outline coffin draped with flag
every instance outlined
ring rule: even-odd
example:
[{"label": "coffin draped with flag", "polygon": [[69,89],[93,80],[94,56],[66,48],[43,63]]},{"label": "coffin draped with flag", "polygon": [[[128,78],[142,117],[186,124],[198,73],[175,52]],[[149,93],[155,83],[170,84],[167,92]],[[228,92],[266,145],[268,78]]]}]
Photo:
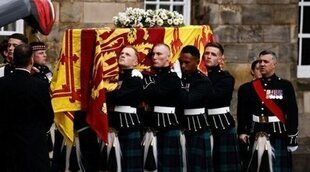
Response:
[{"label": "coffin draped with flag", "polygon": [[[75,111],[87,111],[87,121],[91,128],[96,132],[100,139],[107,143],[108,124],[105,92],[113,90],[117,87],[118,73],[117,57],[122,48],[127,45],[131,45],[138,50],[140,64],[136,67],[141,71],[146,72],[150,71],[151,60],[148,55],[153,46],[158,43],[165,43],[170,46],[172,54],[172,63],[176,62],[180,54],[181,49],[186,45],[195,45],[203,54],[203,49],[205,44],[213,41],[213,37],[212,32],[209,26],[204,25],[202,26],[188,26],[175,28],[171,27],[163,28],[118,28],[114,29],[110,28],[86,29],[70,29],[65,32],[63,38],[61,51],[54,71],[54,75],[51,83],[52,103],[55,114],[55,124],[65,137],[67,142],[72,143],[74,136],[73,123]],[[206,72],[205,65],[202,63],[199,68],[202,72]]]}]

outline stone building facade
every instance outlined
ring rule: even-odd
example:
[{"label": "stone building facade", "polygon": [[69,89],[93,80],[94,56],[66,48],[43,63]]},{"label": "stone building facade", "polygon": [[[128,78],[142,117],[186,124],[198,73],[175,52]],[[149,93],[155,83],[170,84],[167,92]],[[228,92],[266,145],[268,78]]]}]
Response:
[{"label": "stone building facade", "polygon": [[[277,53],[279,57],[277,74],[281,77],[288,79],[293,82],[296,92],[299,110],[300,136],[301,147],[294,155],[299,163],[306,165],[307,159],[302,157],[308,157],[310,150],[310,111],[310,79],[301,79],[296,77],[298,54],[298,0],[195,0],[191,0],[191,24],[209,24],[212,28],[217,41],[221,42],[225,48],[226,63],[225,68],[230,71],[236,79],[235,90],[232,106],[232,110],[235,115],[236,111],[236,94],[239,86],[243,83],[250,80],[249,67],[249,63],[254,60],[259,52],[264,49],[270,49]],[[144,8],[144,0],[52,0],[56,10],[56,22],[50,35],[41,37],[48,42],[49,48],[48,52],[52,65],[58,54],[63,33],[66,29],[71,28],[103,27],[108,26],[113,27],[112,19],[118,12],[123,11],[128,7]],[[304,167],[298,169],[295,167],[295,171],[305,171]],[[310,168],[308,164],[307,169]]]}]

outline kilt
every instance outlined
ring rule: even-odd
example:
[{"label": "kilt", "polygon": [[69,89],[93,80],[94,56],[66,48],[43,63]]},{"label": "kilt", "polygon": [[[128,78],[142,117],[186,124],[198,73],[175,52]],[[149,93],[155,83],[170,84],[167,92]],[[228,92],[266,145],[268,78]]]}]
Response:
[{"label": "kilt", "polygon": [[273,140],[271,140],[271,145],[273,146],[274,150],[275,158],[273,161],[273,171],[276,172],[291,172],[292,170],[292,156],[291,152],[288,152],[287,148],[287,144],[285,139],[277,138]]},{"label": "kilt", "polygon": [[206,132],[191,134],[185,134],[186,140],[187,161],[187,171],[190,172],[213,172],[213,167],[211,141],[212,134],[208,131],[204,131]]},{"label": "kilt", "polygon": [[[287,148],[287,144],[285,139],[280,137],[271,137],[270,140],[270,142],[274,150],[274,157],[272,162],[273,164],[273,172],[291,172],[292,170],[292,156],[291,152],[288,152]],[[253,145],[250,147],[253,148]],[[251,151],[252,153],[252,150]]]},{"label": "kilt", "polygon": [[122,171],[125,172],[142,172],[143,170],[143,156],[142,152],[143,150],[141,144],[141,135],[140,131],[132,131],[126,132],[120,131],[118,134],[121,150],[121,161]]},{"label": "kilt", "polygon": [[232,129],[219,133],[214,133],[213,137],[214,139],[213,155],[213,159],[214,171],[217,172],[240,172],[241,170],[241,164],[239,154],[239,145],[237,136],[236,132],[236,128],[232,128]]},{"label": "kilt", "polygon": [[181,172],[183,164],[182,163],[182,150],[180,142],[180,130],[174,129],[173,130],[161,131],[160,130],[157,134],[157,140],[158,160],[158,172]]}]

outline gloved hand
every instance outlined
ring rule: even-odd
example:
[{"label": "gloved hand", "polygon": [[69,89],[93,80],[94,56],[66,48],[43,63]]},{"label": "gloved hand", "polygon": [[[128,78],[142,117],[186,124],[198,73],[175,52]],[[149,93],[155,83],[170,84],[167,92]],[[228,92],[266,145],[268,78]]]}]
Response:
[{"label": "gloved hand", "polygon": [[292,135],[288,135],[287,141],[288,147],[287,145],[287,149],[289,152],[293,152],[297,150],[298,146],[297,138],[298,136],[298,131],[297,133]]}]

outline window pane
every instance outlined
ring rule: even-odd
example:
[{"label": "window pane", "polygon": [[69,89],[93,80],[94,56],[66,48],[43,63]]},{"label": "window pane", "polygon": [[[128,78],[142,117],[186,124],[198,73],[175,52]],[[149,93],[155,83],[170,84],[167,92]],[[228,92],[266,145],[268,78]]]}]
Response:
[{"label": "window pane", "polygon": [[180,13],[180,14],[184,14],[183,10],[183,6],[173,6],[173,11],[176,11]]},{"label": "window pane", "polygon": [[146,9],[149,10],[147,9],[156,10],[156,5],[146,5]]},{"label": "window pane", "polygon": [[16,29],[16,23],[14,22],[15,23],[11,23],[3,27],[4,31],[15,31]]},{"label": "window pane", "polygon": [[153,1],[157,1],[155,0],[148,0],[145,2]]},{"label": "window pane", "polygon": [[172,1],[179,2],[184,2],[184,0],[174,0]]},{"label": "window pane", "polygon": [[310,44],[310,38],[305,38],[303,39],[302,40],[302,52],[301,65],[310,65],[310,51],[308,51]]},{"label": "window pane", "polygon": [[303,28],[302,32],[305,33],[310,33],[310,7],[308,6],[304,6],[303,22],[303,26],[302,30]]},{"label": "window pane", "polygon": [[159,8],[162,9],[170,10],[170,5],[160,5]]}]

